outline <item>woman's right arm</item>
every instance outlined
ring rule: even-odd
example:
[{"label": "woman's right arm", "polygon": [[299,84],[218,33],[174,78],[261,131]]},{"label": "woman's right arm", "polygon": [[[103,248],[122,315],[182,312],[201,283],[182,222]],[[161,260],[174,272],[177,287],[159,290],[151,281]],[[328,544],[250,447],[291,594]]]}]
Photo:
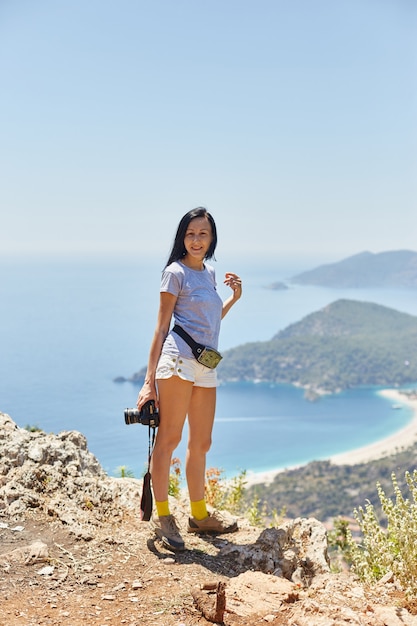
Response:
[{"label": "woman's right arm", "polygon": [[153,399],[158,404],[155,376],[157,366],[162,349],[163,344],[169,331],[172,316],[177,298],[177,296],[167,292],[161,292],[160,297],[160,302],[156,327],[151,345],[146,375],[144,383],[138,395],[137,406],[139,410],[149,400]]}]

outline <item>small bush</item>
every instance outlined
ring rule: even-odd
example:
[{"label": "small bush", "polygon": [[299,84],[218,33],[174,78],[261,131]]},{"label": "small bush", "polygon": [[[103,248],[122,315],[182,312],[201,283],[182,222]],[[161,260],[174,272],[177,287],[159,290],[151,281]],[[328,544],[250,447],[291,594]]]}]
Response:
[{"label": "small bush", "polygon": [[263,523],[266,516],[266,502],[263,505],[261,509],[261,502],[255,492],[255,494],[249,507],[247,510],[247,516],[250,523],[254,526],[261,526]]},{"label": "small bush", "polygon": [[134,478],[134,474],[133,471],[126,466],[124,465],[123,465],[116,468],[116,473],[117,477],[126,478]]},{"label": "small bush", "polygon": [[209,468],[206,472],[206,483],[205,490],[207,503],[217,509],[225,509],[234,514],[241,512],[243,504],[243,497],[245,489],[246,479],[246,471],[241,471],[239,475],[233,478],[229,481],[224,479],[223,470],[216,468]]},{"label": "small bush", "polygon": [[37,425],[32,425],[28,424],[23,428],[29,432],[42,432],[42,429]]},{"label": "small bush", "polygon": [[176,457],[171,460],[171,469],[169,478],[168,494],[178,499],[181,493],[182,474],[181,473],[181,461]]},{"label": "small bush", "polygon": [[328,532],[328,546],[333,549],[345,555],[349,553],[349,524],[348,520],[339,517],[333,520],[333,529]]},{"label": "small bush", "polygon": [[[206,471],[205,490],[205,495],[207,504],[218,509],[225,509],[232,513],[241,513],[243,508],[243,503],[246,480],[246,471],[242,471],[239,475],[230,480],[226,480],[223,475],[223,470],[215,468],[210,468]],[[183,480],[181,469],[181,461],[177,458],[173,458],[171,462],[171,468],[169,478],[169,486],[168,491],[169,495],[178,499],[180,497]]]},{"label": "small bush", "polygon": [[331,563],[331,571],[335,573],[340,572],[349,568],[351,564],[351,556],[349,528],[349,521],[340,517],[333,519],[333,528],[329,530],[327,535],[328,547],[328,553]]},{"label": "small bush", "polygon": [[354,510],[354,514],[363,536],[363,540],[360,545],[355,542],[349,531],[348,536],[349,552],[353,569],[364,582],[373,582],[378,580],[388,572],[392,572],[408,597],[413,596],[417,593],[417,469],[412,474],[405,472],[405,479],[412,499],[404,499],[394,472],[391,476],[395,497],[394,501],[387,497],[380,484],[377,482],[377,489],[383,513],[387,516],[387,528],[383,529],[378,520],[373,505],[369,502],[363,507]]}]

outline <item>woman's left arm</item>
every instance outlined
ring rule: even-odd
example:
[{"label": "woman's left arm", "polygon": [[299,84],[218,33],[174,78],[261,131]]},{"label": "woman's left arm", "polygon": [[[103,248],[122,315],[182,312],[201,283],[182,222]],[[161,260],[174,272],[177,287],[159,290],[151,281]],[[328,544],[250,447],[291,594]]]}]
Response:
[{"label": "woman's left arm", "polygon": [[225,278],[224,283],[231,288],[233,292],[231,296],[223,302],[222,315],[222,320],[230,309],[240,298],[242,294],[242,283],[241,279],[238,275],[234,273],[229,272],[225,274]]}]

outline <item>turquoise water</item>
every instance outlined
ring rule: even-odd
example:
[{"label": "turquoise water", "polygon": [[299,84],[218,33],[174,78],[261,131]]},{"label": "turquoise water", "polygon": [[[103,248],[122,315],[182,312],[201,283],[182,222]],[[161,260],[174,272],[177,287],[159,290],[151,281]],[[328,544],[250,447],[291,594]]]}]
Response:
[{"label": "turquoise water", "polygon": [[[138,476],[142,473],[147,453],[147,429],[140,425],[125,426],[123,408],[135,405],[138,388],[129,383],[117,384],[112,380],[119,375],[129,376],[145,364],[157,313],[160,262],[138,259],[19,260],[2,258],[0,265],[0,410],[9,414],[19,426],[36,425],[49,432],[77,429],[86,435],[89,447],[109,473],[116,473],[117,466],[126,465]],[[358,389],[323,398],[314,404],[305,401],[301,390],[282,385],[275,386],[244,383],[220,386],[212,449],[209,455],[209,465],[223,468],[230,475],[242,470],[260,471],[296,465],[362,446],[391,434],[406,424],[412,416],[409,408],[393,411],[389,401],[377,395],[375,389]],[[335,290],[307,287],[293,287],[286,291],[271,291],[264,286],[314,266],[283,259],[253,266],[248,263],[216,264],[220,295],[225,298],[228,292],[221,283],[224,271],[237,270],[244,279],[244,296],[224,320],[221,336],[221,350],[249,341],[266,340],[291,323],[339,298],[349,298],[376,302],[417,315],[415,292],[404,290]],[[183,458],[185,446],[181,444],[177,455]]]}]

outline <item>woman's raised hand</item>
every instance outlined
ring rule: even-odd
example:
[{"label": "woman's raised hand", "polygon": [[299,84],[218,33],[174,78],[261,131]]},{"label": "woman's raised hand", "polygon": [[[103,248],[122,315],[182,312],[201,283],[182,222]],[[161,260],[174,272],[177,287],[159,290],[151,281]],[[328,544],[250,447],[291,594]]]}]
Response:
[{"label": "woman's raised hand", "polygon": [[240,298],[242,294],[242,282],[240,277],[236,274],[228,271],[225,275],[224,283],[232,289],[234,299],[236,300]]}]

